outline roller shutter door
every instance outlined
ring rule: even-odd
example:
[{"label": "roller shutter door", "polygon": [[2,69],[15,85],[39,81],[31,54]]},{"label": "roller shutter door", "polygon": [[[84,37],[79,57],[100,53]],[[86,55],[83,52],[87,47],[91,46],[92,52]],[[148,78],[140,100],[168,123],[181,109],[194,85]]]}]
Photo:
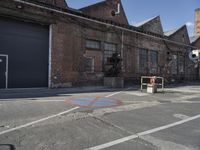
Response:
[{"label": "roller shutter door", "polygon": [[[8,55],[8,88],[25,88],[44,87],[48,87],[48,64],[49,30],[48,26],[44,26],[42,25],[24,22],[10,19],[0,18],[0,55]],[[4,83],[5,78],[2,77],[0,83]],[[5,86],[0,86],[1,88]]]}]

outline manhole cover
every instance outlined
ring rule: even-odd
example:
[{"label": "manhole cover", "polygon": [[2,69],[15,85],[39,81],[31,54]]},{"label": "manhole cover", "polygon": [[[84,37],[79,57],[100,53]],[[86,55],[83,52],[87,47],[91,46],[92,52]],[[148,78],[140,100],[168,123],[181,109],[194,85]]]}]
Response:
[{"label": "manhole cover", "polygon": [[95,108],[108,107],[113,107],[117,106],[122,105],[122,102],[118,100],[110,98],[102,97],[98,97],[94,98],[88,97],[90,98],[76,98],[69,101],[66,101],[66,102],[71,104],[74,105],[81,107]]}]

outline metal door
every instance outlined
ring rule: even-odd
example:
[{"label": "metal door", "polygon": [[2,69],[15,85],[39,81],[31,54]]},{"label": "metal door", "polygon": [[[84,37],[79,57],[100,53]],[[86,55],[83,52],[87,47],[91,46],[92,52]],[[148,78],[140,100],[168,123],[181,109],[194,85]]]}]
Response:
[{"label": "metal door", "polygon": [[7,75],[8,71],[7,73],[8,67],[8,57],[9,56],[5,55],[0,54],[0,89],[4,89],[7,88]]},{"label": "metal door", "polygon": [[24,22],[17,20],[13,20],[6,18],[0,18],[0,54],[5,54],[9,56],[9,65],[8,84],[8,88],[29,88],[48,87],[48,64],[49,52],[48,54],[49,48],[49,26],[42,25],[28,22]]}]

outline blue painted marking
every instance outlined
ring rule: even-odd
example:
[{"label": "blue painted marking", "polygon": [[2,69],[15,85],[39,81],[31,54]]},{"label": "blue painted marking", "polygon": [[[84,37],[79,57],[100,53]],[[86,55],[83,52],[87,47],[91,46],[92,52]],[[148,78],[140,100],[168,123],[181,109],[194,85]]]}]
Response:
[{"label": "blue painted marking", "polygon": [[72,104],[84,107],[110,107],[120,105],[121,103],[120,101],[109,98],[104,97],[98,98],[93,98],[89,97],[91,98],[77,98],[72,100],[71,102]]},{"label": "blue painted marking", "polygon": [[78,99],[74,99],[73,102],[74,104],[82,106],[89,106],[89,105],[93,100],[95,98],[76,98]]}]

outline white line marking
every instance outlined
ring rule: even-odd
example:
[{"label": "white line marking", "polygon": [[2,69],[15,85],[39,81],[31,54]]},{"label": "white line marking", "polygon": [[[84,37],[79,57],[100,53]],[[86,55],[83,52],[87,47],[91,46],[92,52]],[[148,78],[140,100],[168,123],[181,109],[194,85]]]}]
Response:
[{"label": "white line marking", "polygon": [[174,114],[173,116],[176,118],[184,120],[185,119],[186,119],[190,117],[183,114]]},{"label": "white line marking", "polygon": [[129,136],[119,139],[103,144],[93,147],[86,149],[84,150],[99,150],[107,148],[121,143],[126,142],[133,139],[138,138],[141,136],[143,136],[157,132],[163,130],[176,126],[180,125],[187,122],[200,118],[200,114],[195,116],[194,116],[187,119],[186,119],[173,123],[163,126],[149,130],[142,132]]},{"label": "white line marking", "polygon": [[79,108],[80,107],[77,107],[70,109],[66,111],[53,115],[40,119],[26,124],[13,128],[0,132],[0,136],[1,135],[17,130],[18,130],[22,128],[23,128],[34,125],[35,124],[48,120],[59,116],[70,112],[75,110]]},{"label": "white line marking", "polygon": [[106,96],[104,97],[110,97],[118,94],[122,92],[121,90],[120,92],[116,92]]},{"label": "white line marking", "polygon": [[191,104],[200,104],[200,101],[176,101],[173,103],[178,103]]},{"label": "white line marking", "polygon": [[64,100],[29,100],[32,102],[61,102],[66,101],[66,99]]},{"label": "white line marking", "polygon": [[118,92],[116,92],[106,96],[104,97],[110,97],[116,95],[130,89],[132,88],[130,87],[126,89]]}]

